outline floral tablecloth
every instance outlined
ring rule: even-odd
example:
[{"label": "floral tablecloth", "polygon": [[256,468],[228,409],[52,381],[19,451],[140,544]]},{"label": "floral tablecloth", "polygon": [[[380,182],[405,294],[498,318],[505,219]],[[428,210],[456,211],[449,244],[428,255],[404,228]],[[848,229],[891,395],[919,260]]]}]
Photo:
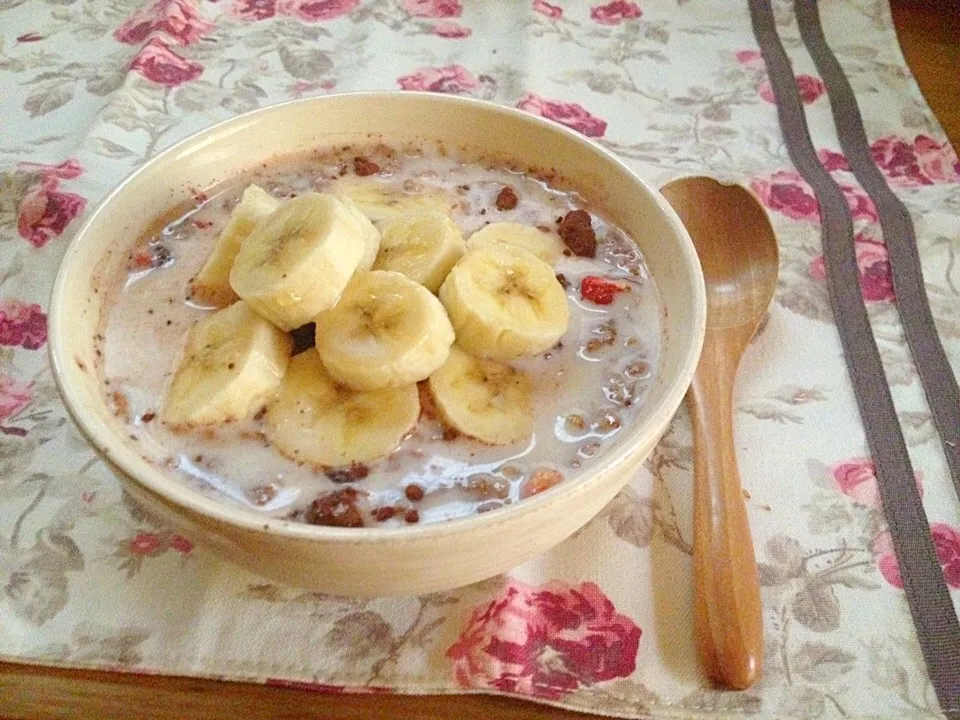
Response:
[{"label": "floral tablecloth", "polygon": [[[721,0],[487,0],[0,0],[0,465],[0,658],[22,662],[239,679],[352,691],[510,693],[580,709],[633,717],[940,718],[919,653],[825,290],[816,201],[787,158],[746,4]],[[471,95],[522,108],[572,127],[612,149],[655,185],[682,175],[704,173],[749,185],[767,205],[780,240],[783,276],[770,318],[745,357],[736,400],[737,447],[761,572],[767,646],[763,681],[746,693],[709,690],[693,653],[691,577],[691,440],[684,410],[633,482],[600,516],[556,549],[507,575],[451,592],[399,599],[345,600],[275,585],[230,566],[131,507],[68,420],[54,388],[45,354],[47,294],[75,221],[126,174],[161,148],[217,120],[284,99],[356,89],[411,89]],[[826,35],[858,94],[874,156],[914,218],[933,314],[955,370],[960,370],[959,163],[902,60],[885,0],[821,0]],[[825,89],[801,43],[791,4],[779,1],[774,8],[821,158],[844,188],[854,216],[861,282],[954,603],[960,605],[960,509],[893,307],[890,272],[874,206],[849,173],[837,141]]]}]

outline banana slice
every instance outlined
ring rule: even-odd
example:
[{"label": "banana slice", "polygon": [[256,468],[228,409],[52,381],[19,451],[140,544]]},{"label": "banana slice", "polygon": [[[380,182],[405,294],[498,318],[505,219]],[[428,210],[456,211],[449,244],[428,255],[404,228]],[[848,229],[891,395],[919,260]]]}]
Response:
[{"label": "banana slice", "polygon": [[475,358],[454,346],[446,363],[429,378],[428,385],[441,418],[445,423],[464,434],[493,445],[507,445],[529,438],[533,431],[533,383],[525,374],[503,363]]},{"label": "banana slice", "polygon": [[449,272],[466,251],[464,240],[458,227],[445,212],[425,212],[409,215],[403,215],[382,221],[378,225],[381,235],[380,252],[373,267],[377,270],[395,271],[424,286],[432,293],[436,293]]},{"label": "banana slice", "polygon": [[438,212],[449,213],[450,205],[442,195],[436,192],[429,191],[416,194],[408,194],[402,191],[394,190],[374,181],[351,178],[343,178],[332,185],[329,190],[338,197],[350,199],[362,213],[375,223],[400,215],[421,212]]},{"label": "banana slice", "polygon": [[162,420],[176,428],[241,420],[257,413],[278,389],[287,367],[292,347],[291,338],[259,316],[242,300],[207,316],[194,325],[188,336],[183,357],[176,371],[160,415]]},{"label": "banana slice", "polygon": [[356,229],[356,220],[339,200],[329,195],[308,193],[289,201],[261,223],[243,240],[230,275],[231,287],[257,312],[284,330],[291,330],[310,322],[317,315],[335,305],[366,251],[366,244]]},{"label": "banana slice", "polygon": [[281,203],[257,185],[252,184],[244,190],[240,201],[232,212],[227,224],[217,238],[213,251],[202,268],[191,282],[191,296],[200,302],[214,307],[223,308],[236,301],[238,297],[230,285],[230,272],[242,241],[253,229],[257,222],[271,214],[280,207]]},{"label": "banana slice", "polygon": [[503,243],[526,249],[551,266],[557,262],[562,254],[563,247],[558,236],[531,226],[514,223],[505,222],[503,223],[491,223],[471,235],[466,244],[468,250],[472,250],[490,245],[494,243]]},{"label": "banana slice", "polygon": [[348,196],[337,197],[345,207],[354,222],[354,228],[364,241],[364,251],[357,269],[358,272],[364,272],[372,269],[380,249],[381,241],[380,231]]},{"label": "banana slice", "polygon": [[505,361],[542,352],[553,346],[565,332],[569,321],[567,298],[551,267],[528,251],[505,243],[492,243],[488,246],[469,251],[450,273],[440,289],[439,298],[447,310],[460,346],[477,357]]},{"label": "banana slice", "polygon": [[356,392],[336,384],[326,371],[318,355],[313,352],[303,352],[292,359],[277,398],[268,406],[265,418],[265,433],[280,453],[293,460],[327,466],[339,466],[372,460],[390,453],[416,424],[420,413],[417,385],[372,392]]},{"label": "banana slice", "polygon": [[443,306],[427,289],[397,272],[373,271],[359,274],[350,283],[336,306],[316,318],[316,348],[329,374],[337,381],[355,390],[377,390],[390,387],[401,387],[425,379],[445,362],[454,339],[454,332]]}]

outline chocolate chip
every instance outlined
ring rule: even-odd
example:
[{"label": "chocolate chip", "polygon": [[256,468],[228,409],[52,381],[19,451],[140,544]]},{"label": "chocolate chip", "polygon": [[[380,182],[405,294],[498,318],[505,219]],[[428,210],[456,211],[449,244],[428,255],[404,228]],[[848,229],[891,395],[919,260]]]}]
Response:
[{"label": "chocolate chip", "polygon": [[418,523],[420,519],[419,512],[415,509],[407,510],[404,516],[404,520],[409,524],[413,524]]},{"label": "chocolate chip", "polygon": [[593,258],[596,254],[596,234],[592,226],[592,219],[589,213],[583,210],[575,210],[567,213],[560,222],[558,228],[558,233],[571,251],[577,256]]},{"label": "chocolate chip", "polygon": [[141,416],[141,422],[145,424],[150,422],[155,419],[156,415],[153,411],[148,411]]},{"label": "chocolate chip", "polygon": [[294,342],[293,355],[296,355],[315,346],[315,323],[309,323],[291,331],[290,334]]},{"label": "chocolate chip", "polygon": [[569,286],[569,282],[564,274],[560,273],[555,276],[560,285],[566,290]]},{"label": "chocolate chip", "polygon": [[410,484],[405,487],[405,495],[408,500],[415,502],[422,500],[425,494],[424,490],[421,486],[414,484]]},{"label": "chocolate chip", "polygon": [[496,197],[496,206],[498,210],[503,211],[515,209],[518,205],[519,199],[517,194],[513,188],[509,186],[504,186]]}]

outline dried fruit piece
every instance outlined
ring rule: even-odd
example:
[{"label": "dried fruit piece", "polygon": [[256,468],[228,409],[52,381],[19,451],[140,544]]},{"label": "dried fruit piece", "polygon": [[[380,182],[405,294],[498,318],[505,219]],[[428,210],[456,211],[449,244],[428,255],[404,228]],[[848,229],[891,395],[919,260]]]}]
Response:
[{"label": "dried fruit piece", "polygon": [[599,305],[607,305],[612,304],[618,294],[627,290],[626,287],[620,284],[599,276],[585,276],[581,281],[581,285],[580,290],[582,299],[587,300]]},{"label": "dried fruit piece", "polygon": [[550,468],[538,468],[523,484],[521,492],[521,498],[527,498],[544,491],[556,485],[563,480],[563,475],[557,470]]}]

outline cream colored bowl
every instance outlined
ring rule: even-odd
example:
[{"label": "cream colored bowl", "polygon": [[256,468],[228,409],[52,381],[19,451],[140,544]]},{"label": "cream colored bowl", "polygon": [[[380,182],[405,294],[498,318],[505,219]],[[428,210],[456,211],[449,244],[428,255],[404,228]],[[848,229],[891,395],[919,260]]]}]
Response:
[{"label": "cream colored bowl", "polygon": [[[570,130],[518,111],[470,99],[419,93],[358,93],[295,101],[246,114],[200,132],[160,154],[121,183],[90,216],[66,252],[52,295],[50,349],[58,387],[75,422],[134,498],[185,535],[264,577],[326,592],[350,595],[409,594],[453,588],[499,574],[554,546],[587,522],[613,498],[656,444],[682,399],[697,362],[704,332],[705,304],[703,281],[695,250],[683,226],[665,200],[604,149]],[[597,465],[541,494],[495,512],[444,522],[388,529],[320,527],[274,519],[206,497],[144,460],[106,404],[94,342],[105,303],[100,279],[118,273],[130,247],[153,221],[192,196],[194,190],[207,188],[277,156],[311,148],[370,141],[443,143],[449,149],[465,148],[526,167],[550,169],[575,183],[578,190],[639,242],[664,303],[661,365],[637,421],[622,430]]]}]

